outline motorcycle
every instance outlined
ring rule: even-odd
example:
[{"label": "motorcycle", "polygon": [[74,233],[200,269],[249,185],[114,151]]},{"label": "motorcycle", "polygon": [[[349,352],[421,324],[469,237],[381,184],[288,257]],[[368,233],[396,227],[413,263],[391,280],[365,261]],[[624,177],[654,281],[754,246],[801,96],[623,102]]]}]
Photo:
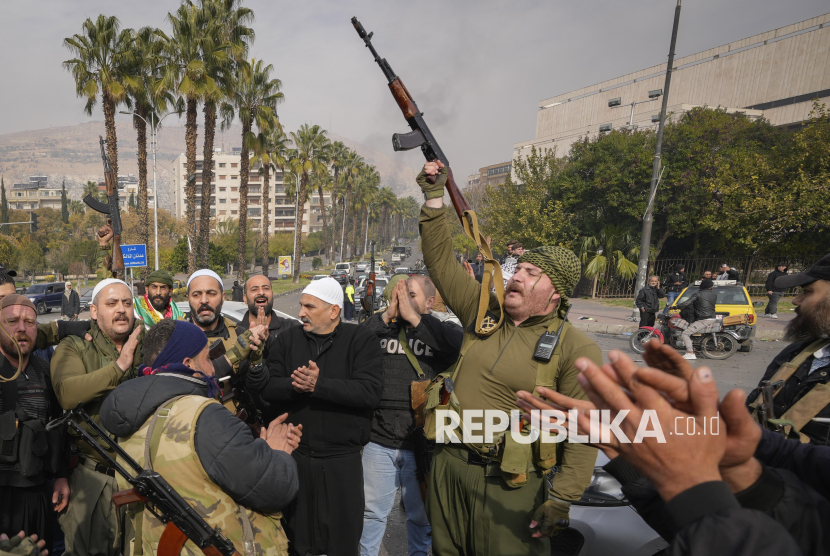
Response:
[{"label": "motorcycle", "polygon": [[[691,336],[695,354],[703,356],[710,359],[723,360],[732,356],[739,348],[741,339],[736,329],[743,322],[724,324],[723,320],[718,320],[705,330]],[[645,349],[645,344],[655,337],[662,343],[668,343],[677,349],[686,351],[681,337],[682,333],[690,324],[678,315],[666,315],[658,313],[656,317],[657,321],[654,327],[641,327],[630,337],[630,348],[637,353],[643,353]]]}]

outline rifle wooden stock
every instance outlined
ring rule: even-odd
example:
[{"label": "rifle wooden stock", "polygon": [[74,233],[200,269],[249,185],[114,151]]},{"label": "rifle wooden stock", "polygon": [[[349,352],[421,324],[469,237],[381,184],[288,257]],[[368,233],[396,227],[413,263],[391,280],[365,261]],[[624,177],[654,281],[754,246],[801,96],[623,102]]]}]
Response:
[{"label": "rifle wooden stock", "polygon": [[117,272],[125,270],[125,267],[123,259],[123,254],[121,248],[121,235],[113,235],[112,265],[111,272]]},{"label": "rifle wooden stock", "polygon": [[115,506],[118,507],[137,502],[147,502],[147,499],[141,495],[134,488],[115,492],[112,497],[112,500]]}]

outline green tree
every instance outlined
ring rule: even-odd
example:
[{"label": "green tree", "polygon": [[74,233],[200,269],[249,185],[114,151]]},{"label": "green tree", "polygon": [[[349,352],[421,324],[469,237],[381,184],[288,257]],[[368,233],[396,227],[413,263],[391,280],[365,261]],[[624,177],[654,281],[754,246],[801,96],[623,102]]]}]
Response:
[{"label": "green tree", "polygon": [[5,238],[0,238],[0,266],[10,269],[15,269],[18,265],[19,252],[15,245],[12,242]]},{"label": "green tree", "polygon": [[130,191],[130,196],[128,200],[128,205],[131,210],[135,210],[137,208],[136,205],[136,200],[134,192]]},{"label": "green tree", "polygon": [[271,77],[273,66],[263,64],[262,60],[253,59],[249,64],[239,65],[229,81],[228,98],[221,106],[222,126],[226,130],[237,116],[242,124],[242,144],[240,165],[239,206],[239,225],[240,231],[238,245],[238,281],[243,282],[245,270],[245,251],[247,238],[249,159],[250,148],[256,144],[256,136],[252,131],[252,126],[256,126],[260,133],[267,133],[280,126],[276,116],[276,106],[284,97],[280,90],[282,85],[280,80]]},{"label": "green tree", "polygon": [[[348,150],[345,156],[341,162],[342,166],[341,170],[345,184],[345,196],[343,200],[343,207],[350,207],[351,193],[356,179],[363,164],[363,159],[354,150]],[[356,252],[354,242],[348,257],[354,258]],[[342,224],[344,230],[347,225],[347,221]],[[343,252],[346,253],[345,246],[343,246]],[[345,235],[343,232],[341,235]]]},{"label": "green tree", "polygon": [[[342,223],[338,225],[338,218],[342,219],[343,197],[338,195],[341,191],[340,177],[349,153],[349,149],[340,141],[336,141],[331,144],[329,152],[331,168],[333,176],[331,196],[331,200],[333,216],[332,243],[332,248],[340,242],[341,235],[340,232]],[[338,198],[341,204],[339,211],[337,207]]]},{"label": "green tree", "polygon": [[[64,224],[69,224],[69,201],[67,195],[65,184],[65,178],[62,182],[61,197],[61,218]],[[2,201],[5,202],[5,199]]]},{"label": "green tree", "polygon": [[[293,157],[288,162],[288,167],[300,177],[299,187],[297,191],[298,201],[298,208],[296,217],[298,232],[295,238],[295,249],[299,254],[300,250],[301,230],[309,180],[309,175],[313,173],[328,173],[326,163],[328,159],[327,147],[329,142],[326,136],[326,131],[317,125],[303,124],[297,132],[290,132],[291,138],[296,148],[293,152]],[[298,257],[294,263],[293,282],[299,284],[299,276],[300,262]]]},{"label": "green tree", "polygon": [[[9,209],[4,182],[4,178],[0,176],[0,223],[9,223]],[[3,234],[7,234],[8,232],[5,226],[0,226]]]},{"label": "green tree", "polygon": [[115,120],[115,111],[118,104],[125,101],[128,87],[137,85],[137,78],[129,73],[133,42],[133,32],[129,29],[121,30],[117,17],[100,15],[94,21],[90,18],[86,19],[82,26],[82,33],[64,39],[64,46],[74,54],[75,58],[63,62],[64,68],[71,72],[75,81],[77,95],[86,99],[85,112],[90,115],[100,95],[104,115],[107,143],[107,152],[114,172],[118,174],[117,142]]}]

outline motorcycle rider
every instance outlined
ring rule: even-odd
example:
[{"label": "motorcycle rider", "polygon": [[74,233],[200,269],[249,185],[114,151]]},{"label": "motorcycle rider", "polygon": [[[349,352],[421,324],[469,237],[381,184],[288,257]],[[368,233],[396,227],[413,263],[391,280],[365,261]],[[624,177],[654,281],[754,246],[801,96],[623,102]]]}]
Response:
[{"label": "motorcycle rider", "polygon": [[677,298],[686,286],[685,264],[678,264],[675,268],[675,272],[669,275],[663,284],[667,293],[667,302],[665,307],[663,313],[667,314],[671,305]]},{"label": "motorcycle rider", "polygon": [[694,311],[695,321],[682,333],[681,337],[686,349],[686,354],[683,355],[684,359],[692,360],[696,359],[691,336],[704,330],[708,327],[716,323],[716,313],[715,309],[717,300],[717,295],[713,290],[714,282],[710,279],[705,279],[701,282],[699,291],[694,294],[686,301],[676,306],[682,309],[692,304]]}]

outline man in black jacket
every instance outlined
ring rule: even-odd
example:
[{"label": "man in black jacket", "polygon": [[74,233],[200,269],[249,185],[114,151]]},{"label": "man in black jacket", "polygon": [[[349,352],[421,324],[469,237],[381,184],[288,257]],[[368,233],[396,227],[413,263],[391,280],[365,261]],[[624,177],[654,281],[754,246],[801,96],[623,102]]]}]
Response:
[{"label": "man in black jacket", "polygon": [[656,314],[659,310],[659,298],[666,298],[666,292],[659,287],[659,278],[651,275],[646,286],[640,290],[635,301],[635,305],[640,311],[641,316],[639,326],[642,327],[654,327],[655,319]]},{"label": "man in black jacket", "polygon": [[[788,323],[784,339],[793,342],[779,353],[767,369],[761,380],[784,381],[784,386],[774,398],[773,409],[775,417],[791,421],[802,436],[802,440],[817,444],[827,445],[830,438],[830,424],[812,421],[813,417],[830,418],[830,400],[822,394],[830,380],[830,255],[827,255],[805,272],[779,277],[774,285],[781,288],[802,287],[802,293],[793,300],[796,310],[796,317]],[[747,398],[747,402],[755,408],[759,405],[760,388],[756,388]]]},{"label": "man in black jacket", "polygon": [[[248,310],[236,327],[236,333],[241,336],[246,330],[259,326],[267,327],[268,336],[262,351],[262,361],[266,360],[278,335],[290,327],[300,325],[299,321],[279,316],[273,309],[273,292],[270,279],[262,275],[256,275],[249,278],[245,283],[245,295],[243,299],[248,306]],[[254,401],[261,411],[266,424],[277,417],[277,408],[261,399],[257,393],[251,393],[254,397]],[[251,365],[248,359],[239,362],[238,374],[243,380]]]},{"label": "man in black jacket", "polygon": [[695,321],[682,333],[681,337],[684,343],[686,350],[686,354],[682,357],[692,360],[696,358],[691,337],[692,335],[703,331],[708,327],[716,323],[716,311],[717,295],[713,290],[714,285],[712,280],[705,279],[701,282],[699,291],[695,293],[685,302],[676,306],[681,309],[691,305],[694,307],[694,311]]},{"label": "man in black jacket", "polygon": [[232,294],[231,301],[242,302],[244,298],[244,291],[243,287],[239,285],[238,281],[234,281],[233,285],[231,289],[231,296]]},{"label": "man in black jacket", "polygon": [[739,278],[739,270],[731,268],[728,264],[725,263],[720,266],[719,274],[717,276],[717,280],[733,280],[737,281]]},{"label": "man in black jacket", "polygon": [[[257,533],[252,539],[256,553],[271,553],[285,538],[277,514],[293,500],[298,490],[298,470],[291,455],[302,435],[302,428],[283,424],[286,415],[276,420],[256,438],[249,427],[214,399],[220,392],[209,355],[209,342],[201,329],[189,322],[164,319],[150,328],[145,338],[143,376],[137,379],[123,382],[106,399],[100,410],[101,425],[120,438],[119,442],[137,461],[161,474],[200,514],[211,526],[220,528],[233,540],[235,529],[243,528],[242,539],[247,541],[236,504],[248,515],[249,523]],[[145,511],[142,528],[144,546],[158,542],[153,530],[159,527],[158,522]],[[202,476],[195,476],[191,453],[196,457]],[[242,553],[249,552],[237,538],[236,550]],[[194,483],[203,483],[203,489],[193,488]],[[229,508],[225,496],[235,505]],[[162,434],[150,433],[151,427]],[[163,405],[168,411],[158,411]],[[151,461],[142,461],[149,455]]]},{"label": "man in black jacket", "polygon": [[778,319],[777,306],[778,302],[783,295],[786,289],[775,285],[776,278],[787,275],[787,267],[786,263],[782,262],[776,266],[776,269],[769,274],[766,280],[765,287],[769,300],[767,307],[765,309],[764,315],[773,318]]},{"label": "man in black jacket", "polygon": [[675,272],[669,275],[663,284],[667,293],[667,302],[663,312],[664,314],[668,313],[669,308],[686,286],[685,265],[679,263],[675,268]]},{"label": "man in black jacket", "polygon": [[416,428],[412,386],[415,381],[428,382],[457,361],[464,332],[456,323],[444,322],[429,314],[435,299],[436,288],[428,276],[416,275],[406,279],[400,276],[393,278],[384,290],[388,308],[383,314],[376,314],[363,324],[377,336],[383,358],[384,386],[380,404],[375,411],[370,439],[363,452],[365,506],[361,542],[361,556],[377,556],[398,486],[402,486],[402,497],[407,517],[407,536],[410,556],[424,556],[429,553],[431,531],[419,485],[430,469],[418,469],[417,461],[427,459],[429,454],[414,452],[422,446],[422,429]]},{"label": "man in black jacket", "polygon": [[61,299],[61,314],[63,320],[76,320],[80,312],[80,301],[78,292],[74,290],[70,281],[66,281],[64,293]]},{"label": "man in black jacket", "polygon": [[369,441],[373,412],[380,401],[383,388],[383,366],[376,336],[365,327],[342,323],[343,289],[332,277],[309,283],[301,296],[299,316],[304,326],[289,327],[277,336],[262,369],[250,368],[247,379],[247,388],[260,394],[266,402],[277,404],[289,414],[287,422],[303,426],[303,437],[297,450],[292,454],[298,465],[300,482],[300,495],[287,511],[289,540],[293,554],[357,555],[362,531],[364,502],[361,449]]}]

